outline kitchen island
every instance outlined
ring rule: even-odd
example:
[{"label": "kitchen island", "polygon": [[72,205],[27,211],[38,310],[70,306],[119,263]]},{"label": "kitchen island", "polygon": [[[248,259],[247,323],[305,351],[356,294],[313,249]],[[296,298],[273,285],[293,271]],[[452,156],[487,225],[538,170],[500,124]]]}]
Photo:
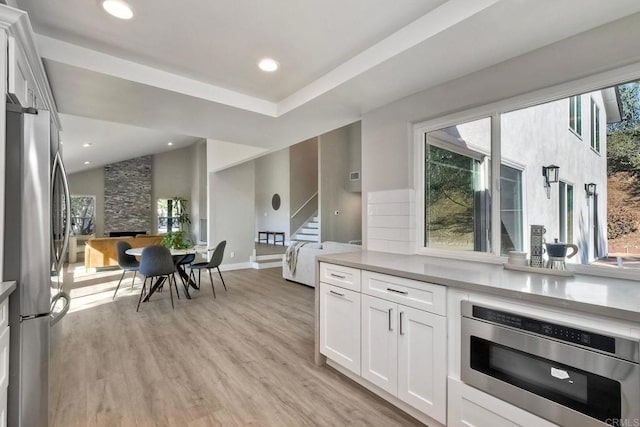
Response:
[{"label": "kitchen island", "polygon": [[[461,301],[479,302],[492,307],[503,307],[511,312],[524,313],[534,318],[550,319],[558,324],[629,338],[636,347],[640,337],[640,281],[576,274],[568,277],[549,274],[542,268],[539,273],[507,270],[502,265],[417,255],[401,255],[370,251],[322,255],[317,260],[315,359],[317,364],[327,364],[399,407],[427,425],[473,425],[473,419],[490,419],[499,423],[510,422],[516,425],[556,425],[528,412],[529,408],[516,407],[465,384],[460,380],[461,362],[464,350],[461,341]],[[469,399],[473,400],[474,410],[469,410]],[[416,365],[415,360],[420,358],[426,362]]]}]

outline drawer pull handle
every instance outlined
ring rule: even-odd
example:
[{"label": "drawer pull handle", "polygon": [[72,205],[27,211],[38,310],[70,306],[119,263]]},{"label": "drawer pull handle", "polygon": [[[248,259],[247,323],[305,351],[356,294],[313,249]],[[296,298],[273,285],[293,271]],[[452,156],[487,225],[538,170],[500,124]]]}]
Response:
[{"label": "drawer pull handle", "polygon": [[408,291],[404,291],[398,290],[391,288],[387,288],[387,291],[389,291],[404,295],[408,294]]},{"label": "drawer pull handle", "polygon": [[392,323],[392,311],[391,307],[388,311],[388,329],[389,331],[393,331],[391,321]]},{"label": "drawer pull handle", "polygon": [[399,333],[400,335],[404,335],[403,330],[403,316],[404,312],[401,311],[399,315]]},{"label": "drawer pull handle", "polygon": [[332,290],[328,291],[332,294],[342,297],[344,297],[344,294],[339,293]]},{"label": "drawer pull handle", "polygon": [[347,278],[343,275],[340,275],[332,273],[330,273],[330,276],[336,278],[345,280]]}]

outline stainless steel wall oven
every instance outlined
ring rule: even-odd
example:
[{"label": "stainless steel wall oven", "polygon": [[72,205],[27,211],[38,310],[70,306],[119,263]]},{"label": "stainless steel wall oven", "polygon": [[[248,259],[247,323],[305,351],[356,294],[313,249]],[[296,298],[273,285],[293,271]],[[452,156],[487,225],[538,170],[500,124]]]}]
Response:
[{"label": "stainless steel wall oven", "polygon": [[640,350],[638,341],[575,328],[542,319],[463,301],[462,306],[462,354],[461,381],[555,423],[568,426],[640,425]]}]

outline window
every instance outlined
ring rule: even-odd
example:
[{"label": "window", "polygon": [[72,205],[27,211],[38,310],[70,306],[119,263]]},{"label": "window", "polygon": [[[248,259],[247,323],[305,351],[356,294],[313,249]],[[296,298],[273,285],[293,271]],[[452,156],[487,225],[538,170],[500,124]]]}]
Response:
[{"label": "window", "polygon": [[559,185],[559,242],[573,243],[574,210],[574,195],[573,186],[560,180]]},{"label": "window", "polygon": [[[640,82],[632,82],[515,110],[505,110],[512,101],[494,104],[480,111],[485,118],[447,127],[441,124],[457,123],[452,118],[439,119],[416,126],[416,149],[423,152],[416,181],[423,220],[419,222],[418,252],[428,254],[444,249],[504,255],[513,250],[530,251],[530,227],[541,224],[546,229],[545,240],[551,243],[554,239],[577,245],[579,251],[568,263],[589,265],[589,268],[572,267],[582,271],[595,267],[614,266],[616,271],[637,269],[640,256],[640,203],[637,196],[640,185],[640,157],[637,153],[640,139]],[[587,99],[589,145],[575,143],[574,134],[581,132],[580,99]],[[544,168],[552,165],[559,167],[560,182],[545,182]],[[570,122],[573,132],[566,132],[567,103],[571,114]],[[460,255],[462,259],[480,259],[479,255]],[[499,179],[490,179],[493,173],[500,173]]]},{"label": "window", "polygon": [[592,98],[591,103],[591,148],[599,153],[600,151],[600,109],[596,103]]},{"label": "window", "polygon": [[500,189],[501,250],[501,254],[506,255],[510,251],[524,251],[523,234],[523,205],[522,182],[522,170],[507,166],[501,164]]},{"label": "window", "polygon": [[490,251],[490,196],[489,187],[491,139],[491,118],[476,121],[449,127],[426,133],[424,151],[425,155],[424,198],[425,203],[424,220],[424,247],[467,251],[486,252]]},{"label": "window", "polygon": [[174,231],[179,231],[179,225],[177,219],[177,210],[173,199],[163,199],[161,198],[157,200],[157,203],[158,233],[164,233]]},{"label": "window", "polygon": [[72,231],[74,235],[88,235],[95,234],[95,212],[96,200],[95,196],[79,195],[71,195],[71,211]]},{"label": "window", "polygon": [[582,127],[581,96],[577,95],[569,98],[569,127],[573,132],[579,136],[582,136]]}]

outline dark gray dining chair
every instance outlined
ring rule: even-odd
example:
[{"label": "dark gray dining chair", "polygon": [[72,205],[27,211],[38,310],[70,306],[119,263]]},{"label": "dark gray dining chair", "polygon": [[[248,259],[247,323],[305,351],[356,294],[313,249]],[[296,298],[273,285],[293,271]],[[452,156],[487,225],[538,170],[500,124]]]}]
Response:
[{"label": "dark gray dining chair", "polygon": [[[172,309],[174,306],[173,294],[170,286],[173,284],[179,300],[178,291],[174,275],[176,269],[170,250],[162,246],[150,246],[143,249],[141,256],[139,271],[145,278],[138,303],[136,311],[138,311],[144,294],[146,289],[147,280],[155,278],[160,281],[164,276],[169,284],[169,291],[171,298]],[[150,294],[154,292],[154,287],[160,286],[158,282],[155,284],[150,285]]]},{"label": "dark gray dining chair", "polygon": [[208,262],[196,263],[191,265],[191,270],[198,270],[198,286],[200,286],[201,278],[201,273],[202,269],[207,269],[209,273],[213,292],[214,298],[216,297],[215,292],[211,270],[215,268],[218,272],[224,287],[225,291],[227,291],[226,285],[220,271],[219,266],[223,260],[224,252],[226,245],[226,241],[221,241],[216,247],[211,258]]},{"label": "dark gray dining chair", "polygon": [[128,242],[124,241],[119,241],[116,243],[117,257],[119,268],[123,270],[119,281],[114,293],[112,300],[115,299],[117,292],[126,272],[129,271],[133,271],[134,273],[131,286],[133,290],[133,288],[137,271],[139,270],[139,263],[135,256],[126,254],[126,251],[132,248],[132,247]]}]

